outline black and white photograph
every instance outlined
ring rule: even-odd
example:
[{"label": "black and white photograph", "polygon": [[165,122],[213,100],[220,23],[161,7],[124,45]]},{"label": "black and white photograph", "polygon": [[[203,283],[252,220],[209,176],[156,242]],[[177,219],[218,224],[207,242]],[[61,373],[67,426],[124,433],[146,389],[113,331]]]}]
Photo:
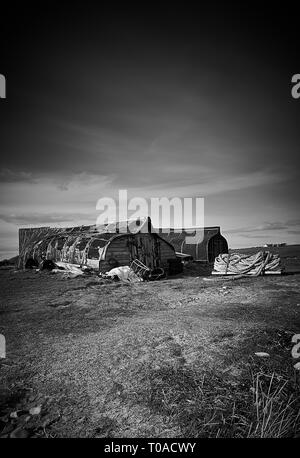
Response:
[{"label": "black and white photograph", "polygon": [[17,443],[54,443],[59,439],[95,439],[98,453],[120,456],[200,456],[204,440],[223,441],[255,443],[268,439],[300,439],[300,14],[294,3],[234,2],[38,2],[27,2],[1,4],[0,21],[0,435],[9,449],[14,439],[28,439]]}]

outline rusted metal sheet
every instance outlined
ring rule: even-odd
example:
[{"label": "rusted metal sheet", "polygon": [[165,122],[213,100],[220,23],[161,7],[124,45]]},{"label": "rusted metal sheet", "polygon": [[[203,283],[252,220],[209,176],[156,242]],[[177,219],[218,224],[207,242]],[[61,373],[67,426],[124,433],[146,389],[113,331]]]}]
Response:
[{"label": "rusted metal sheet", "polygon": [[[51,228],[47,227],[23,229],[19,229],[19,268],[25,268],[28,260],[34,260],[38,263],[45,259],[89,266],[98,270],[100,261],[107,261],[102,265],[109,266],[110,249],[114,257],[120,259],[120,265],[138,258],[151,268],[158,267],[167,261],[161,257],[160,247],[162,243],[167,244],[170,258],[176,257],[174,248],[167,242],[163,240],[155,233],[151,233],[151,218],[146,218],[138,222],[126,222],[101,226],[86,226],[66,228]],[[119,240],[123,240],[122,236],[126,238],[114,255],[112,242],[116,239],[116,247]],[[117,232],[109,232],[114,227]]]}]

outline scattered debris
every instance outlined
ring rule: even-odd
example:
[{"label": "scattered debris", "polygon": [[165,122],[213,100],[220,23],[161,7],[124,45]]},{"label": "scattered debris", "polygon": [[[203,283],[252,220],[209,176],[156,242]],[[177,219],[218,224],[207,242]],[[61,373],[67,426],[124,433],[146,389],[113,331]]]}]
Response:
[{"label": "scattered debris", "polygon": [[151,269],[149,274],[146,273],[145,278],[146,280],[151,281],[158,280],[166,277],[166,275],[164,269],[160,268],[154,268],[156,269]]},{"label": "scattered debris", "polygon": [[89,272],[90,271],[85,268],[83,268],[79,265],[63,262],[58,260],[55,264],[57,268],[54,269],[50,272],[55,273],[59,273],[57,272],[63,273],[64,278],[74,278],[78,276],[83,275],[87,272]]},{"label": "scattered debris", "polygon": [[112,269],[104,274],[100,274],[102,279],[103,278],[110,278],[120,280],[124,282],[139,282],[144,280],[136,274],[129,266],[120,266],[122,267],[117,267]]},{"label": "scattered debris", "polygon": [[41,412],[41,406],[38,406],[34,407],[30,409],[29,410],[30,415],[39,415]]},{"label": "scattered debris", "polygon": [[246,275],[257,276],[267,274],[281,274],[282,270],[280,266],[280,258],[278,254],[273,254],[269,252],[260,251],[254,255],[249,256],[235,253],[231,254],[221,254],[215,258],[213,275]]},{"label": "scattered debris", "polygon": [[135,274],[140,278],[142,279],[146,276],[145,275],[149,274],[150,270],[146,265],[139,260],[138,259],[134,259],[136,260],[133,260],[130,266],[130,267]]},{"label": "scattered debris", "polygon": [[157,280],[161,278],[165,278],[166,275],[164,269],[160,267],[158,267],[151,269],[144,264],[139,260],[135,259],[130,265],[131,270],[142,280],[153,281],[153,280]]},{"label": "scattered debris", "polygon": [[127,283],[134,282],[151,281],[160,279],[165,277],[165,273],[164,269],[160,268],[156,268],[152,269],[148,268],[147,266],[137,259],[136,259],[128,266],[124,266],[116,267],[112,269],[104,274],[100,272],[99,276],[105,279],[110,278],[114,280],[126,282]]}]

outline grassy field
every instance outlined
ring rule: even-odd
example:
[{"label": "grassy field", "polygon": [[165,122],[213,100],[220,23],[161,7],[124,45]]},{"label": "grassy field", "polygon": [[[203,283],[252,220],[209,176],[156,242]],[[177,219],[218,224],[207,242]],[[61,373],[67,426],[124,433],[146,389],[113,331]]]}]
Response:
[{"label": "grassy field", "polygon": [[[0,332],[6,336],[7,358],[0,361],[1,386],[0,395],[0,433],[6,437],[17,427],[34,437],[299,437],[300,373],[292,367],[297,361],[291,356],[293,334],[300,333],[299,259],[292,251],[282,259],[288,271],[294,274],[232,280],[203,275],[203,266],[195,265],[182,276],[161,281],[128,285],[120,282],[109,283],[93,275],[64,280],[61,274],[5,269],[0,271],[1,292]],[[28,415],[28,409],[40,406],[42,411],[37,415]],[[267,352],[271,356],[263,358],[256,356],[255,352]]]}]

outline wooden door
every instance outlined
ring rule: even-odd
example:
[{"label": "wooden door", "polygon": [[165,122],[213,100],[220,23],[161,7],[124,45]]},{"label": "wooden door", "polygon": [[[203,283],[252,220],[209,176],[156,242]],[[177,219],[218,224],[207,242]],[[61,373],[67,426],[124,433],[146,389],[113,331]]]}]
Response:
[{"label": "wooden door", "polygon": [[214,262],[215,258],[221,253],[223,252],[223,240],[217,235],[215,235],[209,240],[208,245],[208,261],[210,262]]},{"label": "wooden door", "polygon": [[159,266],[159,244],[157,238],[149,234],[137,234],[131,238],[131,255],[132,259],[138,259],[142,262],[148,267],[152,269]]}]

